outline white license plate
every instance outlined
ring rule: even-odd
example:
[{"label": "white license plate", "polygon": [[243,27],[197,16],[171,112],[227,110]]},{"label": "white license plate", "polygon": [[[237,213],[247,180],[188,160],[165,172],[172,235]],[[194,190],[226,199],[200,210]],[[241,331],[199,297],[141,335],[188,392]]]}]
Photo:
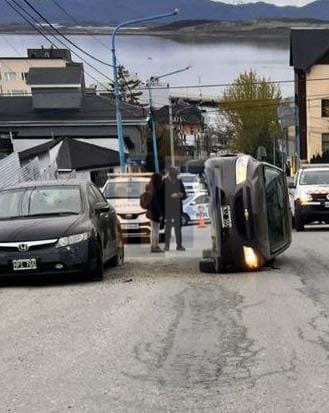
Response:
[{"label": "white license plate", "polygon": [[325,208],[329,208],[329,201],[326,201],[325,204]]},{"label": "white license plate", "polygon": [[221,209],[222,227],[225,228],[232,228],[232,224],[231,209],[229,205],[225,205],[227,206],[222,206]]},{"label": "white license plate", "polygon": [[12,261],[13,265],[13,270],[16,271],[34,270],[37,269],[37,263],[36,259],[32,258],[33,259],[24,259],[14,260]]},{"label": "white license plate", "polygon": [[122,229],[131,230],[135,230],[139,229],[139,224],[122,224],[121,227],[122,225]]}]

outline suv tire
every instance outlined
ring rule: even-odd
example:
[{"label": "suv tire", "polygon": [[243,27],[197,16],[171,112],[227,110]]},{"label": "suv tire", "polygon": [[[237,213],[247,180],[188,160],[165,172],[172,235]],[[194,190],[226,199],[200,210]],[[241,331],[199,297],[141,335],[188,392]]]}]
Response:
[{"label": "suv tire", "polygon": [[304,221],[302,217],[298,214],[296,212],[295,217],[295,223],[294,221],[296,231],[299,232],[301,232],[305,230]]}]

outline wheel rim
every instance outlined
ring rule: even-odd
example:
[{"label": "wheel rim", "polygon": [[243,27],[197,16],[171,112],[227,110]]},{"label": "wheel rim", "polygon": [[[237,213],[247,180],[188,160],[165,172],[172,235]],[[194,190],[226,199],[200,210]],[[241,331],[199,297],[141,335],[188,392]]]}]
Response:
[{"label": "wheel rim", "polygon": [[122,265],[124,262],[124,248],[122,247],[121,246],[118,250],[117,259],[118,265]]}]

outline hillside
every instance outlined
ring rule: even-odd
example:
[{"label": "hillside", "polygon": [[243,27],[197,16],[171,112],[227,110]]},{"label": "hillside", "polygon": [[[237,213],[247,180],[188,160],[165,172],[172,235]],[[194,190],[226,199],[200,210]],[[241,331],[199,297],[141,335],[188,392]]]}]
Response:
[{"label": "hillside", "polygon": [[[280,7],[262,2],[240,5],[234,5],[208,0],[163,0],[159,1],[149,0],[92,0],[92,8],[90,0],[55,0],[31,0],[34,6],[53,22],[71,24],[73,20],[57,6],[56,2],[78,21],[83,24],[115,24],[128,19],[137,18],[170,11],[175,8],[180,8],[180,14],[174,20],[201,20],[236,21],[248,21],[258,19],[304,19],[329,20],[329,0],[318,0],[303,7],[296,7],[292,6]],[[18,23],[23,20],[4,2],[0,16],[0,24]]]}]

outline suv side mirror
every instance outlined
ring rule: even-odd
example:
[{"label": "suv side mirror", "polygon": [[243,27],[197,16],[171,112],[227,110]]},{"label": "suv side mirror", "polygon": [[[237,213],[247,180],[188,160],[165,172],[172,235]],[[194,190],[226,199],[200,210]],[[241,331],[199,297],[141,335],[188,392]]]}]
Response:
[{"label": "suv side mirror", "polygon": [[110,209],[110,205],[108,203],[104,202],[97,202],[95,206],[95,211],[99,212],[100,213],[104,213],[109,211]]},{"label": "suv side mirror", "polygon": [[296,189],[296,186],[294,182],[289,182],[288,184],[288,188],[291,189]]}]

